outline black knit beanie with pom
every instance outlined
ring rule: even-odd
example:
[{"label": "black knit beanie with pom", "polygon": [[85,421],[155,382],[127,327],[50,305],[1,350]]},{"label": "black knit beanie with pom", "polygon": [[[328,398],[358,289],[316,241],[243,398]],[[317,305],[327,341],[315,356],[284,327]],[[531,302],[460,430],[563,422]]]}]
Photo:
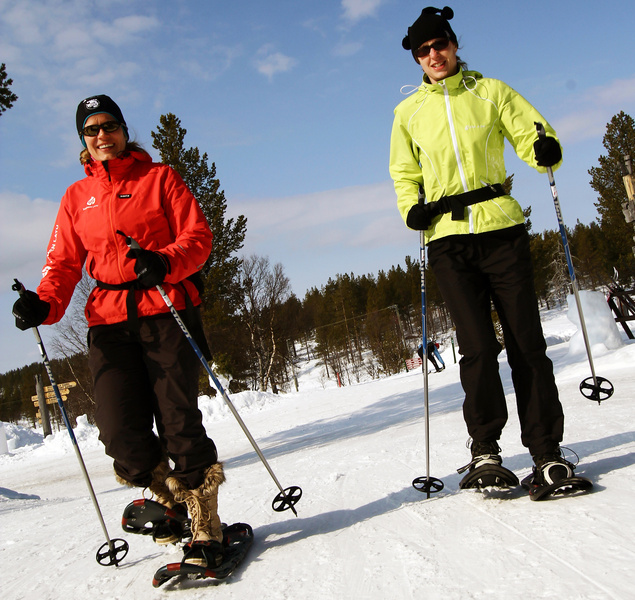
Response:
[{"label": "black knit beanie with pom", "polygon": [[448,21],[453,18],[454,13],[451,8],[446,6],[442,9],[431,7],[424,8],[420,16],[407,31],[407,35],[402,39],[402,47],[407,50],[411,51],[416,63],[420,63],[415,55],[415,51],[424,43],[429,40],[437,38],[447,38],[454,43],[458,44],[457,38]]}]

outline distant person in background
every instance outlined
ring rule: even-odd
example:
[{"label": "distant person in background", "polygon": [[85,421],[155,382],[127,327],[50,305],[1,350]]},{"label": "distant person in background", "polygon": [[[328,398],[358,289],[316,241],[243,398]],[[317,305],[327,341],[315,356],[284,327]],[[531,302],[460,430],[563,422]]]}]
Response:
[{"label": "distant person in background", "polygon": [[[408,228],[425,232],[429,263],[456,327],[460,354],[460,376],[465,395],[463,412],[471,442],[472,461],[463,470],[469,470],[460,487],[481,487],[502,483],[517,485],[517,477],[503,467],[498,442],[509,415],[499,373],[498,356],[501,351],[491,319],[492,301],[500,317],[517,401],[522,443],[529,449],[534,461],[532,485],[544,485],[572,476],[574,466],[563,458],[559,445],[563,436],[564,417],[540,322],[528,237],[520,204],[505,191],[504,143],[507,138],[521,159],[540,172],[561,166],[562,153],[555,132],[535,108],[505,83],[469,70],[457,55],[458,41],[449,21],[455,16],[451,8],[426,7],[409,29],[402,44],[423,71],[423,83],[396,107],[391,139],[390,168],[401,214]],[[547,137],[538,139],[535,122],[543,122]]]},{"label": "distant person in background", "polygon": [[[108,96],[98,94],[80,102],[76,114],[77,133],[84,149],[79,157],[87,176],[70,186],[61,201],[37,292],[27,291],[12,307],[17,327],[23,330],[43,324],[54,324],[62,318],[84,267],[97,284],[88,297],[85,312],[89,327],[89,363],[94,381],[95,419],[107,454],[112,457],[117,480],[127,485],[149,488],[162,506],[184,510],[185,503],[192,519],[192,543],[185,547],[184,562],[213,567],[223,562],[221,522],[217,514],[218,487],[225,479],[214,442],[208,438],[197,403],[200,362],[155,286],[161,284],[192,332],[201,332],[199,291],[190,278],[198,272],[211,252],[212,234],[199,205],[179,175],[167,165],[154,163],[140,145],[129,141],[127,126],[119,106]],[[182,533],[181,521],[168,519],[154,526],[153,539],[162,544],[179,541]],[[142,249],[130,250],[123,232],[138,242]]]},{"label": "distant person in background", "polygon": [[[427,359],[431,362],[434,367],[436,372],[440,372],[445,366],[437,349],[437,345],[432,341],[427,342]],[[419,344],[417,351],[419,356],[423,361],[423,344]],[[437,361],[437,357],[443,365],[441,367]]]},{"label": "distant person in background", "polygon": [[445,364],[439,352],[439,344],[433,341],[429,341],[427,348],[428,356],[432,361],[438,373],[445,368]]}]

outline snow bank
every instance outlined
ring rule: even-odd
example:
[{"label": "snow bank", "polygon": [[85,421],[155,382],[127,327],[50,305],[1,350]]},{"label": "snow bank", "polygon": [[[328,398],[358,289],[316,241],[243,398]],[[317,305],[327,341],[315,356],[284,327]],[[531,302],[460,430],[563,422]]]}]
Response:
[{"label": "snow bank", "polygon": [[0,422],[0,455],[7,454],[8,454],[8,448],[6,435],[4,427],[4,423]]},{"label": "snow bank", "polygon": [[30,447],[42,444],[43,438],[43,434],[35,430],[11,423],[2,423],[7,447],[7,453],[11,453],[20,448]]},{"label": "snow bank", "polygon": [[[249,391],[246,391],[233,394],[228,394],[233,405],[239,413],[257,411],[261,410],[267,405],[271,405],[276,403],[280,396],[269,392]],[[219,392],[215,397],[205,396],[199,396],[199,408],[202,413],[204,423],[219,421],[231,416],[231,412],[222,396]]]},{"label": "snow bank", "polygon": [[[622,346],[623,342],[613,316],[604,296],[601,292],[587,291],[580,291],[579,295],[588,337],[591,348],[598,345],[603,345],[597,351],[602,353],[608,350],[614,350]],[[577,332],[570,338],[569,355],[573,357],[579,354],[585,354],[586,350],[577,307],[574,295],[569,295],[567,299],[569,308],[567,314],[568,319],[577,326]]]}]

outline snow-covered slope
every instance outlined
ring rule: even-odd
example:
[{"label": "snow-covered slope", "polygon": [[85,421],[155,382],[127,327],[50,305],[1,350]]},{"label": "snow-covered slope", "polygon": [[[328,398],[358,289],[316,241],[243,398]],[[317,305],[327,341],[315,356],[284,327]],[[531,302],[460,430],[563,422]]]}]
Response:
[{"label": "snow-covered slope", "polygon": [[[299,485],[305,494],[296,506],[299,515],[273,512],[270,505],[278,490],[221,400],[204,398],[201,403],[207,429],[218,445],[229,479],[220,492],[220,516],[226,522],[244,521],[253,525],[256,538],[247,562],[225,582],[189,581],[156,589],[150,584],[156,568],[179,559],[179,548],[161,549],[148,538],[123,533],[119,525],[123,508],[140,494],[117,484],[94,428],[80,421],[76,434],[111,537],[124,537],[130,544],[130,553],[119,567],[100,567],[94,555],[105,540],[66,431],[47,437],[6,424],[9,453],[0,457],[0,598],[5,600],[193,598],[324,599],[482,599],[537,598],[597,599],[633,597],[635,464],[634,343],[623,338],[621,346],[610,350],[600,344],[593,346],[597,374],[612,380],[616,394],[600,405],[581,396],[577,386],[590,374],[586,356],[569,352],[569,340],[576,330],[563,311],[545,314],[543,323],[566,415],[566,445],[581,457],[578,472],[594,480],[594,494],[533,503],[521,490],[509,497],[487,497],[477,492],[459,490],[456,469],[470,460],[461,410],[462,392],[451,349],[444,353],[447,370],[430,376],[430,474],[444,481],[444,490],[428,498],[411,487],[412,479],[426,474],[422,374],[418,371],[342,388],[320,381],[318,368],[310,364],[300,377],[300,392],[277,396],[248,392],[231,396],[283,486]],[[502,354],[501,364],[511,417],[501,440],[505,465],[522,477],[530,472],[531,459],[521,444],[509,372]]]}]

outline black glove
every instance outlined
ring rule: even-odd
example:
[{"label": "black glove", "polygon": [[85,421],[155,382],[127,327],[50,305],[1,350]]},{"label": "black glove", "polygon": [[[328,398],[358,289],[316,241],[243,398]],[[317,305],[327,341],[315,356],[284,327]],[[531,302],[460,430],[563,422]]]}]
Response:
[{"label": "black glove", "polygon": [[559,162],[562,158],[562,154],[560,146],[554,138],[548,137],[539,137],[534,143],[535,158],[539,166],[547,167],[551,167]]},{"label": "black glove", "polygon": [[16,301],[13,306],[12,312],[15,318],[16,327],[23,331],[41,325],[46,319],[50,311],[50,304],[40,299],[38,295],[34,291],[25,290]]},{"label": "black glove", "polygon": [[152,288],[163,283],[166,275],[170,270],[170,266],[168,260],[160,253],[142,249],[130,249],[125,257],[136,259],[134,268],[140,287],[146,289]]},{"label": "black glove", "polygon": [[420,203],[412,206],[407,214],[406,223],[409,228],[421,231],[428,229],[431,225],[433,218],[442,213],[437,202],[432,202],[430,203]]}]

